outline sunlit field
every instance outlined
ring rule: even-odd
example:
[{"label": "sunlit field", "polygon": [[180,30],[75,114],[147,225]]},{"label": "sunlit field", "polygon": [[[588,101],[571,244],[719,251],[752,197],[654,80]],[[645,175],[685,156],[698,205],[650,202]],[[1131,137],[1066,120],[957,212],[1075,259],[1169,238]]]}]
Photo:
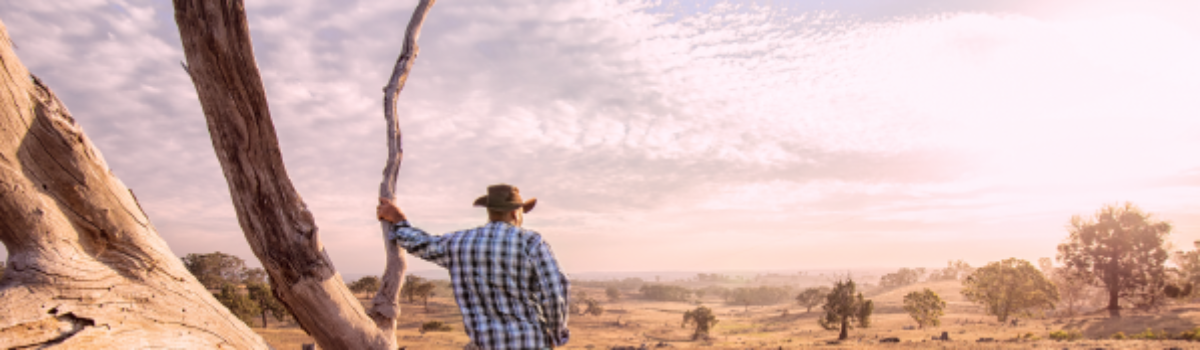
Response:
[{"label": "sunlit field", "polygon": [[[838,349],[871,347],[917,349],[1029,349],[1033,348],[1060,349],[1140,349],[1197,348],[1197,343],[1179,340],[1111,340],[1111,336],[1119,331],[1129,335],[1143,332],[1147,329],[1175,334],[1195,328],[1200,322],[1200,306],[1181,302],[1152,313],[1127,311],[1120,319],[1110,319],[1102,310],[1074,317],[1018,318],[1018,325],[1001,324],[992,316],[985,315],[982,308],[965,300],[959,293],[962,285],[955,280],[914,284],[870,297],[877,304],[870,328],[850,330],[850,339],[837,343],[838,332],[824,330],[816,323],[821,314],[819,306],[808,312],[794,303],[746,307],[728,304],[715,297],[705,297],[698,302],[714,309],[719,319],[709,340],[692,341],[690,328],[681,328],[682,314],[697,303],[644,301],[635,293],[626,294],[616,302],[604,302],[605,311],[601,316],[573,315],[570,320],[572,339],[565,349],[608,349],[624,346],[655,348],[760,349],[822,348]],[[403,304],[404,317],[397,330],[400,343],[410,349],[462,349],[469,340],[462,331],[461,318],[452,299],[446,295],[430,298],[428,313],[421,304]],[[918,328],[901,306],[903,294],[930,287],[948,303],[941,327]],[[295,325],[272,323],[269,329],[255,328],[275,349],[295,349],[314,341]],[[1073,341],[1049,340],[1051,330],[1080,330],[1086,339]],[[420,333],[418,329],[424,321],[445,321],[453,326],[453,331]],[[575,290],[603,299],[604,289],[582,287]],[[879,343],[882,338],[899,337],[900,343]],[[947,331],[950,341],[931,340]],[[992,342],[980,342],[980,338],[992,338]],[[365,305],[370,299],[360,299]]]}]

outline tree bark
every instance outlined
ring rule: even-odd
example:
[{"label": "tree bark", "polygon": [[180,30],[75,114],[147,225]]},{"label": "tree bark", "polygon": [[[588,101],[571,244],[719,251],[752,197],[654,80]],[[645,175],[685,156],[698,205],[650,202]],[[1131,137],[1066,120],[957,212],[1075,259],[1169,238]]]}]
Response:
[{"label": "tree bark", "polygon": [[[254,56],[242,0],[174,0],[175,13],[190,75],[203,108],[215,152],[225,175],[239,223],[251,248],[269,275],[274,293],[293,314],[300,325],[325,349],[396,349],[394,327],[399,313],[398,294],[403,282],[404,263],[403,252],[393,242],[384,242],[388,260],[381,289],[375,298],[369,315],[348,289],[322,247],[314,218],[292,185],[284,167],[261,79]],[[389,154],[389,160],[381,190],[381,197],[393,197],[395,177],[400,165],[399,129],[394,120],[394,100],[416,54],[416,41],[420,28],[433,1],[422,0],[416,9],[406,35],[405,51],[397,65],[405,67],[389,81],[385,110],[389,126]]]},{"label": "tree bark", "polygon": [[157,233],[131,191],[113,175],[101,155],[53,92],[28,72],[12,50],[6,28],[0,22],[0,239],[9,251],[7,270],[0,282],[0,348],[193,348],[268,349],[264,341],[216,300],[185,268]]},{"label": "tree bark", "polygon": [[[407,27],[402,50],[385,87],[383,108],[387,134],[388,155],[383,172],[379,196],[394,201],[396,183],[403,155],[402,134],[396,116],[396,106],[398,97],[406,82],[419,51],[417,43],[425,18],[436,0],[420,0]],[[387,239],[391,224],[381,220],[380,222],[384,239],[386,262],[384,274],[382,275],[380,287],[372,301],[373,305],[370,313],[379,328],[383,329],[389,338],[394,338],[395,319],[400,315],[399,297],[403,286],[407,264],[405,253],[395,241]]]}]

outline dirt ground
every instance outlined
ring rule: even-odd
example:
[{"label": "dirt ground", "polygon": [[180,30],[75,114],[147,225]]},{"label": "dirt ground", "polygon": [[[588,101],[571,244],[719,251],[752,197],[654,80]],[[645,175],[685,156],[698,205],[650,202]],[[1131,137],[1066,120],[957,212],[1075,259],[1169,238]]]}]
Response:
[{"label": "dirt ground", "polygon": [[[748,307],[728,305],[715,298],[704,298],[701,303],[713,309],[719,318],[709,341],[692,341],[690,330],[681,327],[683,311],[696,307],[696,303],[643,301],[632,295],[618,301],[605,303],[606,312],[600,316],[571,316],[569,323],[573,337],[564,349],[609,349],[615,346],[645,346],[649,348],[754,349],[792,349],[801,348],[846,349],[870,348],[923,349],[1200,349],[1200,342],[1145,340],[1110,340],[1114,333],[1136,334],[1148,329],[1176,334],[1200,326],[1200,304],[1173,305],[1157,313],[1135,313],[1126,311],[1124,317],[1113,320],[1100,313],[1069,318],[1019,319],[1017,326],[999,324],[994,317],[985,315],[982,308],[968,302],[959,294],[960,284],[954,281],[917,284],[872,297],[876,305],[871,327],[851,330],[849,340],[833,344],[839,333],[822,329],[817,323],[819,307],[809,312],[794,304]],[[444,296],[431,299],[428,312],[419,304],[402,304],[404,316],[398,330],[399,343],[409,349],[462,349],[469,340],[462,330],[461,317],[452,299]],[[901,307],[903,294],[924,288],[932,288],[949,303],[941,326],[918,329]],[[278,350],[299,349],[303,343],[314,341],[295,325],[271,323],[269,329],[254,328],[270,344]],[[1056,341],[1048,339],[1050,332],[1064,329],[1081,331],[1086,339],[1075,341]],[[422,323],[433,319],[452,325],[453,331],[422,333],[417,331]],[[880,344],[879,339],[898,337],[901,343]],[[951,341],[934,341],[943,331],[949,335]],[[603,290],[585,290],[591,296],[603,296]],[[978,342],[982,338],[993,338],[992,342]]]}]

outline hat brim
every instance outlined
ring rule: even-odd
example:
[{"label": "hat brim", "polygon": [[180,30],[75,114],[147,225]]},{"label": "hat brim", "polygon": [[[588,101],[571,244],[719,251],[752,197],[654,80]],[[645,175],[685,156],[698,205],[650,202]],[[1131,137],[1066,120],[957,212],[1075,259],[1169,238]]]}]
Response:
[{"label": "hat brim", "polygon": [[525,214],[531,212],[537,203],[537,198],[531,198],[523,203],[505,203],[498,205],[487,206],[488,196],[484,195],[476,199],[473,205],[477,207],[484,207],[490,210],[497,211],[504,211],[504,212],[522,209]]}]

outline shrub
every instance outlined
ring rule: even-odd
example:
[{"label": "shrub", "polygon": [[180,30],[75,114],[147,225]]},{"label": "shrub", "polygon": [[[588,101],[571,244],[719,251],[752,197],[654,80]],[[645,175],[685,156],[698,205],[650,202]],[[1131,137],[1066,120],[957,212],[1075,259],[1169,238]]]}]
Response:
[{"label": "shrub", "polygon": [[430,332],[444,332],[451,331],[452,327],[443,323],[440,321],[429,321],[422,324],[420,330],[421,333]]},{"label": "shrub", "polygon": [[1111,336],[1112,339],[1121,340],[1125,339],[1127,338],[1125,334],[1122,332],[1117,332]]},{"label": "shrub", "polygon": [[1058,330],[1050,333],[1049,338],[1053,340],[1060,340],[1071,341],[1078,340],[1084,338],[1081,332],[1077,330]]},{"label": "shrub", "polygon": [[1130,339],[1157,340],[1155,339],[1165,340],[1170,338],[1169,334],[1164,330],[1156,334],[1152,329],[1148,328],[1141,333],[1135,334],[1129,336]]},{"label": "shrub", "polygon": [[1178,339],[1185,340],[1200,340],[1200,326],[1189,331],[1185,331],[1181,333],[1178,337]]}]

